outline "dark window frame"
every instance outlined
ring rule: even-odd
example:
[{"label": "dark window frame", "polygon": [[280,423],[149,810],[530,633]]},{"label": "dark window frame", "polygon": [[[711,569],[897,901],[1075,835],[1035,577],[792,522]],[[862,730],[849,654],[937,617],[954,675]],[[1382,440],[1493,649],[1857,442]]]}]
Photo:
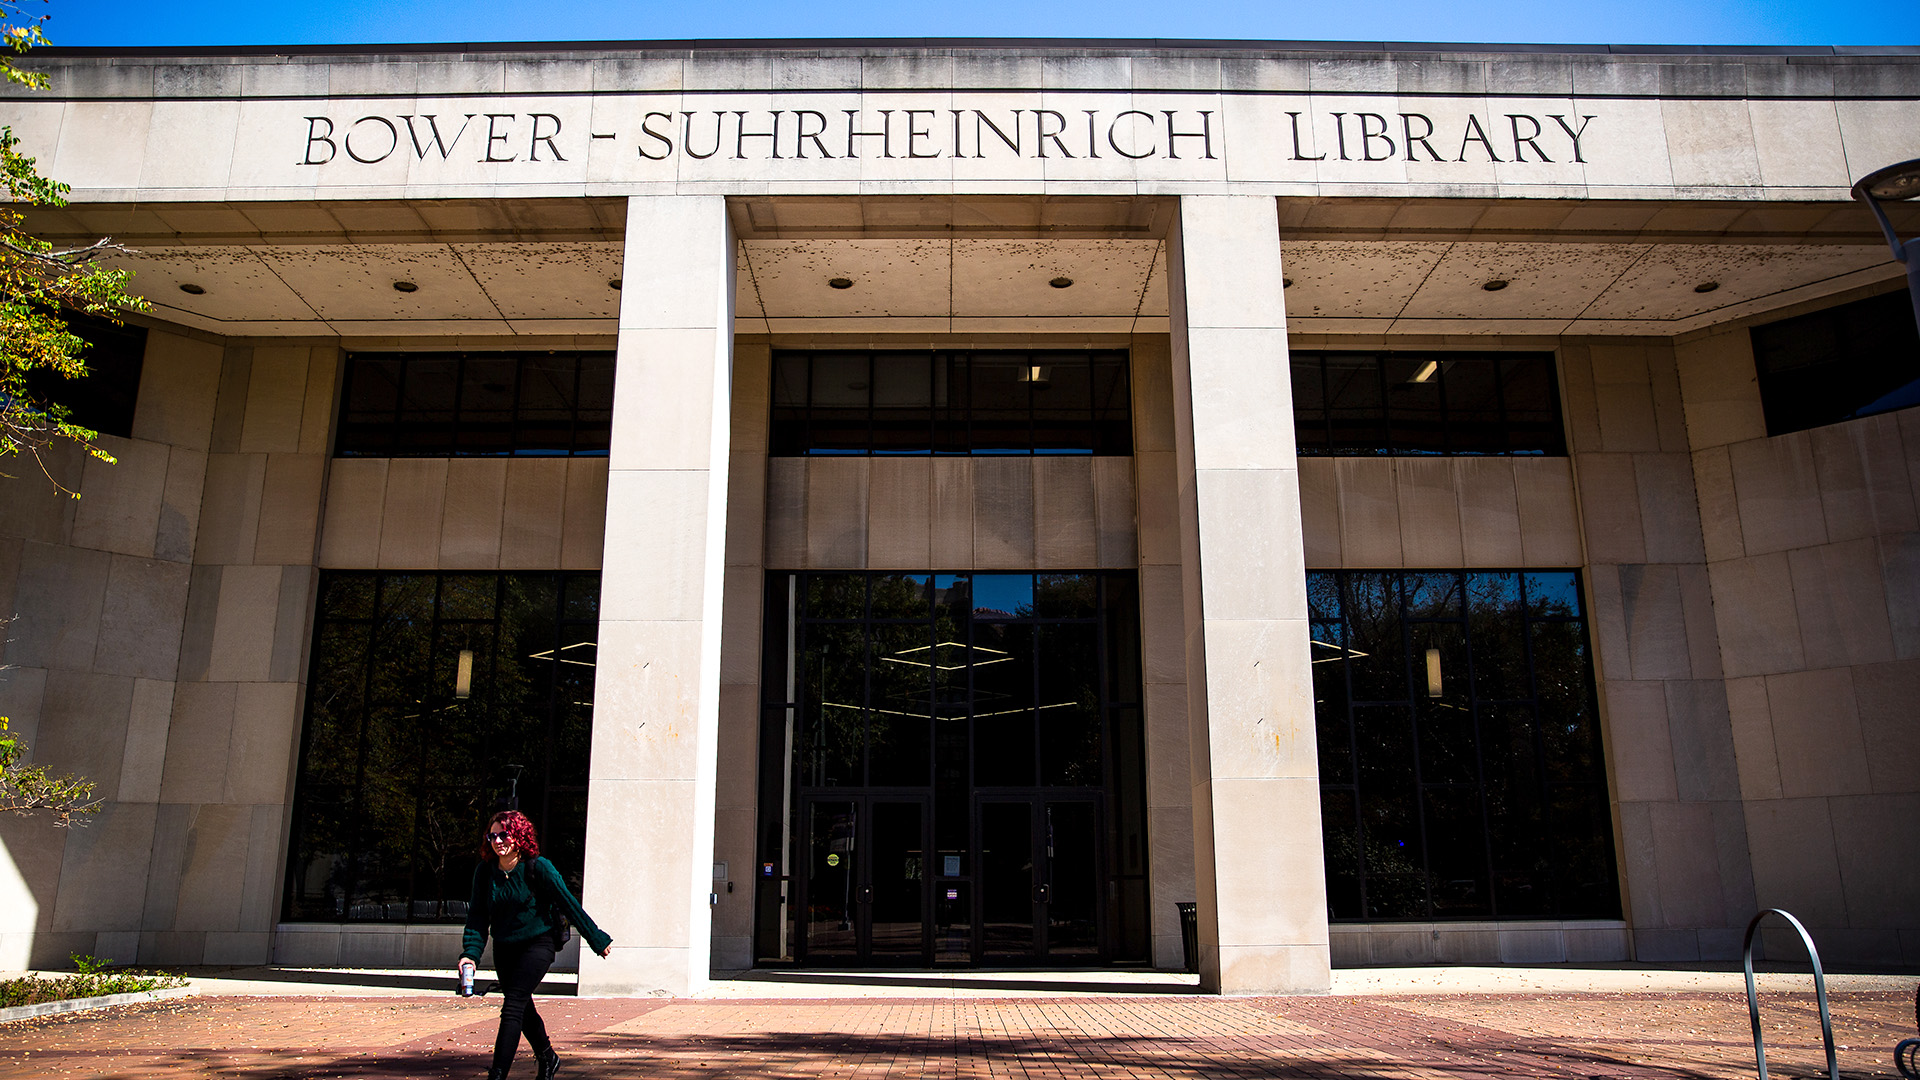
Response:
[{"label": "dark window frame", "polygon": [[[1299,456],[1524,456],[1563,457],[1568,454],[1555,353],[1539,351],[1424,351],[1297,349],[1290,353],[1290,376],[1293,381],[1295,440]],[[1472,423],[1458,417],[1470,410],[1464,401],[1449,400],[1448,381],[1465,383],[1460,364],[1488,364],[1494,391],[1490,411],[1485,402],[1471,411],[1495,416]],[[1333,372],[1342,363],[1359,372],[1371,367],[1371,378],[1356,374],[1373,401],[1343,410],[1335,406],[1344,387],[1336,387]],[[1543,384],[1535,389],[1535,409],[1523,409],[1515,383],[1522,364],[1532,365]],[[1413,385],[1430,388],[1438,407],[1394,406],[1394,394],[1409,395]],[[1417,384],[1412,377],[1430,363],[1435,369]],[[1372,427],[1374,437],[1356,437],[1351,431]],[[1407,431],[1432,431],[1426,439],[1408,438]],[[1528,412],[1536,414],[1530,422],[1521,417]]]},{"label": "dark window frame", "polygon": [[60,313],[70,332],[86,343],[79,355],[88,368],[86,376],[72,380],[41,367],[28,374],[28,385],[41,401],[66,406],[68,421],[106,436],[132,438],[149,331],[146,327],[66,310]]},{"label": "dark window frame", "polygon": [[[1330,921],[1349,923],[1620,918],[1621,906],[1587,616],[1579,572],[1573,569],[1309,570],[1317,740],[1320,744],[1324,850]],[[1485,634],[1476,665],[1474,585],[1512,577],[1526,677],[1523,692],[1482,693],[1498,685],[1499,634]],[[1459,838],[1433,834],[1429,810],[1436,797],[1446,803],[1465,792],[1477,803],[1483,850],[1478,879],[1459,877],[1460,862],[1435,867],[1435,845]],[[1460,706],[1425,689],[1424,640],[1450,647],[1448,627],[1459,636],[1454,679],[1465,679],[1472,780],[1446,776],[1446,768],[1460,769],[1459,733],[1446,731],[1445,711]],[[1395,603],[1386,618],[1400,636],[1398,659],[1380,652],[1365,683],[1356,673],[1356,662],[1369,656],[1351,627],[1372,610],[1356,603],[1356,582],[1387,579]],[[1575,640],[1580,670],[1553,676],[1539,664],[1537,626],[1560,626],[1561,645]],[[1430,584],[1450,577],[1456,584],[1455,612],[1414,614],[1408,583]],[[1589,828],[1577,839],[1588,848],[1584,870],[1562,853],[1558,869],[1541,865],[1555,856],[1546,845],[1583,820]],[[1397,804],[1412,812],[1413,844],[1389,825],[1370,837],[1368,821]],[[1505,733],[1510,751],[1518,732],[1531,773],[1515,774],[1511,757],[1490,772]],[[1550,578],[1564,583],[1554,597],[1573,599],[1571,611],[1551,612],[1531,592]],[[1485,904],[1435,898],[1443,885],[1478,884]],[[1550,720],[1570,690],[1584,719],[1578,728]],[[1554,873],[1597,873],[1605,882],[1568,883]],[[1505,861],[1515,851],[1531,851],[1537,863],[1528,869]],[[1400,697],[1367,693],[1391,685],[1397,659]],[[1572,775],[1581,765],[1567,750],[1586,755],[1586,775]],[[1429,773],[1428,764],[1445,755],[1454,759]],[[1435,731],[1433,749],[1423,744],[1429,726]],[[1374,866],[1397,861],[1408,865],[1385,871]],[[1456,751],[1440,750],[1452,735]],[[1374,742],[1362,734],[1374,725]]]},{"label": "dark window frame", "polygon": [[1911,297],[1902,289],[1754,326],[1749,331],[1758,388],[1768,436],[1776,436],[1920,406],[1920,329],[1916,329]]},{"label": "dark window frame", "polygon": [[[1149,845],[1145,792],[1145,690],[1141,648],[1139,579],[1134,571],[1085,568],[1066,570],[767,571],[763,633],[758,829],[761,867],[779,867],[782,858],[782,807],[797,815],[804,799],[881,794],[926,795],[937,814],[942,812],[944,764],[937,724],[929,714],[927,783],[920,785],[874,782],[871,730],[863,731],[856,777],[829,783],[808,783],[805,745],[820,723],[810,712],[807,678],[797,677],[791,698],[787,692],[787,651],[805,663],[813,632],[858,629],[865,641],[877,641],[879,629],[926,626],[929,644],[936,644],[943,612],[936,600],[941,579],[969,579],[968,603],[974,603],[971,578],[1027,577],[1036,605],[1041,595],[1040,578],[1081,578],[1094,588],[1091,612],[1068,615],[1002,611],[968,606],[963,646],[971,652],[982,645],[976,629],[983,625],[1017,625],[1043,632],[1048,627],[1083,626],[1093,631],[1101,775],[1079,784],[1049,781],[1047,733],[1038,718],[1044,679],[1037,649],[1030,675],[1034,700],[1030,783],[979,784],[978,662],[969,662],[964,682],[948,689],[965,696],[965,747],[959,751],[965,797],[1038,794],[1098,798],[1105,814],[1107,861],[1102,880],[1145,904]],[[876,581],[921,578],[927,591],[925,616],[903,617],[875,613]],[[825,615],[809,609],[809,584],[823,578],[864,579],[857,615]],[[759,963],[779,962],[769,943],[779,932],[775,912],[786,879],[762,873],[756,900],[756,950]],[[875,707],[875,665],[867,661],[860,705],[870,714]],[[1115,947],[1140,952],[1129,959],[1149,959],[1150,943],[1132,943],[1116,928]],[[787,600],[790,581],[798,596],[789,641]],[[788,713],[793,717],[792,758],[786,758]],[[1137,812],[1133,834],[1120,819],[1128,812]],[[931,823],[937,841],[943,823]]]},{"label": "dark window frame", "polygon": [[[770,456],[923,456],[1046,455],[1125,456],[1132,454],[1131,357],[1126,349],[1063,350],[776,350],[771,364]],[[925,403],[909,402],[892,414],[880,401],[883,384],[909,388],[917,379],[884,378],[909,363],[925,363]],[[1049,409],[1040,392],[1072,376],[1085,384],[1086,406]],[[824,383],[827,365],[844,366],[854,377],[845,387],[864,396],[864,401],[834,404]],[[1010,390],[1017,384],[1026,401],[992,408],[982,391]],[[1045,370],[1045,378],[1018,375],[998,387],[990,372]]]},{"label": "dark window frame", "polygon": [[[345,353],[334,457],[451,457],[606,456],[609,451],[613,402],[614,352],[604,350],[539,351],[353,352]],[[572,364],[571,385],[560,391],[565,400],[544,410],[529,406],[530,371],[542,365]],[[472,386],[474,365],[514,363],[512,385],[485,383],[482,392],[504,395],[509,405],[482,409]],[[409,401],[409,394],[428,381],[430,369],[451,366],[451,400]],[[377,371],[382,367],[400,372],[398,381],[388,380],[390,396],[376,388]],[[359,405],[363,383],[369,393],[392,398],[383,408]]]},{"label": "dark window frame", "polygon": [[[444,924],[464,922],[468,883],[487,815],[512,791],[541,831],[543,854],[579,889],[593,708],[590,675],[581,701],[563,693],[581,689],[578,673],[563,671],[564,652],[597,641],[600,573],[571,571],[505,572],[321,570],[287,853],[281,892],[283,922]],[[486,699],[509,660],[503,630],[512,582],[519,580],[551,593],[551,660],[547,666],[544,713],[537,729],[513,728],[522,746],[482,745],[481,758],[501,758],[467,776],[457,768],[450,774],[432,749],[462,737],[453,692],[461,633],[478,630],[492,652],[476,653],[473,697]],[[431,582],[424,688],[405,729],[411,751],[401,756],[407,767],[382,776],[370,762],[375,716],[392,711],[399,699],[385,700],[375,686],[377,663],[365,660],[380,644],[389,589],[417,588]],[[413,800],[410,831],[405,838],[378,835],[371,805],[398,792]],[[492,578],[491,615],[462,614],[448,580],[469,584]],[[440,848],[454,865],[436,882],[420,858],[431,829],[455,828]],[[462,827],[426,819],[440,796],[467,797],[474,818]],[[309,851],[321,806],[335,809],[342,851]],[[324,775],[317,755],[351,751],[350,780]],[[328,672],[341,670],[340,688],[359,696],[334,708],[318,700],[332,685]],[[364,884],[382,879],[407,881],[404,897],[370,896]],[[321,898],[310,895],[315,879],[304,864],[310,854],[321,864],[337,858],[322,880]],[[407,856],[376,866],[379,851],[403,842]],[[491,705],[524,720],[525,701]],[[349,646],[342,656],[328,656],[329,644],[344,638]],[[323,713],[350,716],[350,726],[330,725]],[[559,757],[577,748],[579,760],[562,762]],[[510,765],[528,767],[516,777]]]}]

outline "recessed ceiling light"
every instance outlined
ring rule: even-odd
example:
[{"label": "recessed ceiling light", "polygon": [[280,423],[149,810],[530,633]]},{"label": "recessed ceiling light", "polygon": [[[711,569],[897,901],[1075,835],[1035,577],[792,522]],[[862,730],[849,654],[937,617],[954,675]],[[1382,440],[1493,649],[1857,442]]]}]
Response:
[{"label": "recessed ceiling light", "polygon": [[617,277],[608,280],[608,287],[616,291],[622,290],[623,279]]},{"label": "recessed ceiling light", "polygon": [[1289,288],[1293,286],[1294,282],[1290,277],[1284,277],[1282,282],[1283,288]]},{"label": "recessed ceiling light", "polygon": [[1720,286],[1717,281],[1707,281],[1699,283],[1695,286],[1693,291],[1697,293],[1709,293],[1717,290]]},{"label": "recessed ceiling light", "polygon": [[202,295],[206,292],[205,288],[197,284],[191,283],[183,283],[179,285],[181,291],[190,295]]},{"label": "recessed ceiling light", "polygon": [[399,292],[406,293],[412,293],[418,291],[419,286],[412,281],[398,280],[392,283],[393,289]]},{"label": "recessed ceiling light", "polygon": [[1049,281],[1049,285],[1053,288],[1058,289],[1063,289],[1071,287],[1074,283],[1073,279],[1063,276],[1053,278]]},{"label": "recessed ceiling light", "polygon": [[1483,283],[1481,287],[1486,291],[1493,292],[1501,291],[1509,286],[1510,282],[1504,279],[1492,279]]},{"label": "recessed ceiling light", "polygon": [[828,283],[831,288],[838,290],[843,290],[850,289],[854,283],[851,279],[843,277],[836,277],[829,279]]}]

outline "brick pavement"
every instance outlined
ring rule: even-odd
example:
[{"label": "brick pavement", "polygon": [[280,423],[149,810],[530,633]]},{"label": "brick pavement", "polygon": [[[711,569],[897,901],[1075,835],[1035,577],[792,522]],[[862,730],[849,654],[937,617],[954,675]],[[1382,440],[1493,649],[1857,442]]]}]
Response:
[{"label": "brick pavement", "polygon": [[[1533,1080],[1730,1080],[1754,1075],[1743,996],[1702,993],[1589,993],[1227,999],[1199,996],[784,1000],[542,999],[541,1008],[577,1078],[699,1080],[744,1076],[806,1080],[1205,1080],[1255,1078],[1393,1080],[1448,1080],[1517,1077]],[[0,1025],[0,1079],[66,1077],[362,1078],[480,1076],[490,1047],[498,999],[400,998],[201,997]],[[1913,1033],[1912,997],[1898,992],[1837,994],[1832,1000],[1842,1071],[1848,1078],[1895,1077],[1890,1048]],[[1772,1073],[1797,1080],[1824,1072],[1817,1015],[1811,994],[1771,994],[1764,1001]],[[515,1075],[533,1074],[524,1050]]]}]

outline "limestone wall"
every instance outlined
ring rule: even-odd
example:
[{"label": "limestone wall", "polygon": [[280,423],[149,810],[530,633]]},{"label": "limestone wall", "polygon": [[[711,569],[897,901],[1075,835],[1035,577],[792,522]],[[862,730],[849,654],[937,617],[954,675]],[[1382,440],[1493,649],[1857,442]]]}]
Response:
[{"label": "limestone wall", "polygon": [[[1751,853],[1754,904],[1787,908],[1807,923],[1825,957],[1884,963],[1920,961],[1920,883],[1909,854],[1920,847],[1920,727],[1915,711],[1920,684],[1920,411],[1909,410],[1768,438],[1746,328],[1738,324],[1677,344],[1688,444],[1702,513],[1704,550],[1731,725],[1733,761],[1715,758],[1716,783],[1739,794]],[[1788,951],[1784,937],[1768,946]]]}]

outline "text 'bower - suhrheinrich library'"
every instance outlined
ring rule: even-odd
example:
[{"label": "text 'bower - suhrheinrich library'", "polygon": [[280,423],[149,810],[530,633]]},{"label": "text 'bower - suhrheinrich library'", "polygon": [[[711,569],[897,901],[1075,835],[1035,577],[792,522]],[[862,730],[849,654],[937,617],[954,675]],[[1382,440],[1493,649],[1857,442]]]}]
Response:
[{"label": "text 'bower - suhrheinrich library'", "polygon": [[[29,213],[34,233],[66,246],[113,236],[150,313],[80,324],[94,374],[64,391],[118,463],[54,455],[51,479],[15,461],[0,512],[1,709],[41,763],[93,779],[106,807],[84,830],[0,818],[0,969],[53,965],[75,952],[144,963],[442,968],[454,958],[480,832],[494,809],[517,805],[616,944],[611,961],[580,964],[583,993],[694,992],[716,972],[786,967],[1188,967],[1220,993],[1325,990],[1332,968],[1371,964],[1730,960],[1757,909],[1792,910],[1831,960],[1920,964],[1920,717],[1920,342],[1902,271],[1853,182],[1920,153],[1920,56],[1909,50],[830,41],[33,52],[51,88],[0,92],[0,115],[72,204]],[[1920,204],[1887,204],[1895,229],[1920,233]]]}]

